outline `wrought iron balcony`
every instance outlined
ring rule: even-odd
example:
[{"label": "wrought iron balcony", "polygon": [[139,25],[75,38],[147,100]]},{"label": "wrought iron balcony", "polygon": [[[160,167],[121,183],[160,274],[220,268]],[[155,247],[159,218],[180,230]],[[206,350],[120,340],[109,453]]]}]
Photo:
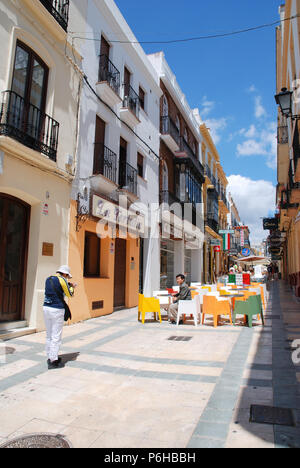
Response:
[{"label": "wrought iron balcony", "polygon": [[26,146],[46,155],[52,160],[56,162],[59,130],[59,123],[36,107],[26,101],[19,95],[12,91],[4,91],[0,112],[0,135],[4,135],[13,138]]},{"label": "wrought iron balcony", "polygon": [[98,80],[99,78],[99,82],[107,82],[109,85],[115,92],[118,96],[120,93],[120,73],[118,70],[109,59],[107,55],[101,55],[100,58],[99,75]]},{"label": "wrought iron balcony", "polygon": [[135,195],[137,195],[137,176],[138,174],[137,169],[133,168],[131,165],[126,162],[121,162],[120,160],[119,169],[119,183],[120,187]]},{"label": "wrought iron balcony", "polygon": [[138,119],[139,119],[140,105],[140,100],[138,95],[133,89],[130,85],[125,84],[124,87],[124,94],[123,107],[131,110],[136,117]]},{"label": "wrought iron balcony", "polygon": [[67,33],[69,14],[69,0],[40,0],[40,1],[49,12]]},{"label": "wrought iron balcony", "polygon": [[210,180],[212,183],[212,172],[209,166],[206,163],[205,168],[205,176],[207,176]]},{"label": "wrought iron balcony", "polygon": [[194,171],[196,169],[198,175],[204,184],[205,180],[204,168],[202,164],[198,159],[196,154],[188,144],[183,136],[182,138],[181,136],[180,143],[180,151],[177,155],[177,162],[186,163],[187,163],[194,168]]},{"label": "wrought iron balcony", "polygon": [[206,225],[211,228],[211,229],[217,233],[219,233],[219,221],[217,220],[216,219],[213,213],[207,213],[206,221]]},{"label": "wrought iron balcony", "polygon": [[180,133],[178,129],[173,121],[169,116],[164,116],[166,117],[161,117],[161,134],[164,135],[170,135],[179,147],[180,145]]},{"label": "wrought iron balcony", "polygon": [[108,148],[102,143],[95,143],[94,161],[94,165],[93,174],[96,175],[102,175],[108,179],[115,183],[117,182],[117,155]]},{"label": "wrought iron balcony", "polygon": [[170,207],[175,204],[179,204],[182,205],[182,202],[172,193],[168,191],[165,190],[160,192],[160,204],[164,204],[162,203],[169,205]]}]

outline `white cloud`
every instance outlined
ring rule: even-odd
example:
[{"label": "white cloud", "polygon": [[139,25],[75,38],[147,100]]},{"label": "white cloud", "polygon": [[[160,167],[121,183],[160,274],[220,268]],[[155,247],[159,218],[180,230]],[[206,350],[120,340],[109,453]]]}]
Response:
[{"label": "white cloud", "polygon": [[262,104],[262,98],[261,96],[257,96],[255,99],[255,116],[258,120],[259,119],[266,116],[267,114],[266,110],[265,109]]},{"label": "white cloud", "polygon": [[215,102],[213,101],[209,101],[207,97],[208,96],[204,96],[202,100],[202,107],[203,105],[201,112],[201,116],[205,118],[206,117],[212,112],[215,107]]},{"label": "white cloud", "polygon": [[257,135],[257,131],[256,126],[252,124],[250,127],[250,129],[244,133],[247,138],[253,138]]},{"label": "white cloud", "polygon": [[277,165],[277,140],[276,138],[277,126],[276,122],[261,122],[258,127],[252,124],[248,131],[243,130],[239,133],[246,139],[237,145],[237,155],[242,157],[251,156],[264,156],[266,160],[266,165],[272,169],[276,169]]},{"label": "white cloud", "polygon": [[248,93],[255,93],[257,90],[255,86],[256,85],[251,85],[247,90]]},{"label": "white cloud", "polygon": [[218,119],[207,119],[205,122],[206,125],[210,130],[211,135],[213,140],[216,145],[220,142],[221,138],[221,137],[220,133],[226,129],[227,125],[227,119],[225,118],[222,118]]},{"label": "white cloud", "polygon": [[276,189],[271,182],[263,180],[256,181],[240,175],[232,175],[228,177],[229,185],[228,190],[232,195],[240,214],[241,219],[250,228],[251,234],[251,243],[259,243],[267,237],[267,233],[263,230],[261,218],[268,217],[270,211],[275,211],[275,205]]}]

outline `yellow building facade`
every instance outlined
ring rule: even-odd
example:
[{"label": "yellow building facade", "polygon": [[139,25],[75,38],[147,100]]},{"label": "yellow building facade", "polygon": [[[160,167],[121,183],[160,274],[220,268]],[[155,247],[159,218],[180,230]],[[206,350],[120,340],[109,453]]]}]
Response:
[{"label": "yellow building facade", "polygon": [[300,14],[300,3],[296,0],[287,0],[285,4],[280,7],[281,24],[276,31],[277,65],[277,95],[284,89],[293,92],[291,115],[286,116],[279,108],[278,119],[278,153],[277,162],[278,172],[277,201],[279,213],[279,226],[284,241],[282,247],[281,270],[284,279],[290,283],[297,296],[300,297],[300,174],[300,141],[299,137],[300,127],[300,104],[299,100],[300,78],[300,18],[286,19]]}]

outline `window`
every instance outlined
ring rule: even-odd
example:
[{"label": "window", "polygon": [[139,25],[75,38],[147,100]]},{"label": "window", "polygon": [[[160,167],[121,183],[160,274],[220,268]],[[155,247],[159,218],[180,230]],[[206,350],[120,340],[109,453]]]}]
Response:
[{"label": "window", "polygon": [[138,175],[142,178],[144,178],[144,158],[139,152],[137,156],[137,161]]},{"label": "window", "polygon": [[163,97],[163,103],[162,116],[164,117],[168,117],[169,115],[169,108],[168,101],[165,95]]},{"label": "window", "polygon": [[185,126],[184,133],[184,139],[187,144],[188,142],[188,132],[186,127]]},{"label": "window", "polygon": [[163,163],[163,173],[162,186],[162,190],[165,192],[169,190],[169,175],[168,166],[165,160]]},{"label": "window", "polygon": [[84,264],[84,277],[100,277],[100,239],[96,233],[85,232],[85,241]]},{"label": "window", "polygon": [[17,43],[17,44],[12,85],[12,91],[24,99],[26,104],[30,104],[39,110],[44,112],[46,98],[48,74],[48,68],[40,58],[29,48],[20,42]]},{"label": "window", "polygon": [[180,133],[180,120],[178,114],[176,117],[176,127],[178,131],[179,135]]},{"label": "window", "polygon": [[139,88],[139,94],[140,106],[145,112],[145,98],[146,94],[144,90],[140,87]]}]

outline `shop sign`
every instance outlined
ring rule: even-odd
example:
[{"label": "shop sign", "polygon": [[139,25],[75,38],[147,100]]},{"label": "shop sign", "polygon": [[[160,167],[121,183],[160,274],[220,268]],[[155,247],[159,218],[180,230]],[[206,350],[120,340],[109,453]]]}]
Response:
[{"label": "shop sign", "polygon": [[50,215],[49,214],[49,205],[45,203],[43,207],[43,209],[42,214],[46,216]]},{"label": "shop sign", "polygon": [[246,248],[241,251],[243,252],[241,252],[244,257],[249,257],[251,252],[250,251],[250,250]]},{"label": "shop sign", "polygon": [[103,219],[109,224],[121,227],[140,234],[145,234],[145,218],[144,216],[133,211],[127,210],[95,195],[93,197],[92,215],[98,218]]},{"label": "shop sign", "polygon": [[235,234],[235,231],[233,230],[220,230],[219,233],[220,235],[227,234]]},{"label": "shop sign", "polygon": [[237,249],[233,249],[229,251],[229,256],[237,256],[239,253]]},{"label": "shop sign", "polygon": [[278,218],[265,218],[263,221],[263,229],[266,230],[278,230],[279,225],[279,221]]},{"label": "shop sign", "polygon": [[215,254],[216,253],[220,253],[221,251],[221,247],[219,246],[215,246],[214,249]]},{"label": "shop sign", "polygon": [[221,241],[216,239],[211,239],[210,242],[211,246],[221,246]]}]

